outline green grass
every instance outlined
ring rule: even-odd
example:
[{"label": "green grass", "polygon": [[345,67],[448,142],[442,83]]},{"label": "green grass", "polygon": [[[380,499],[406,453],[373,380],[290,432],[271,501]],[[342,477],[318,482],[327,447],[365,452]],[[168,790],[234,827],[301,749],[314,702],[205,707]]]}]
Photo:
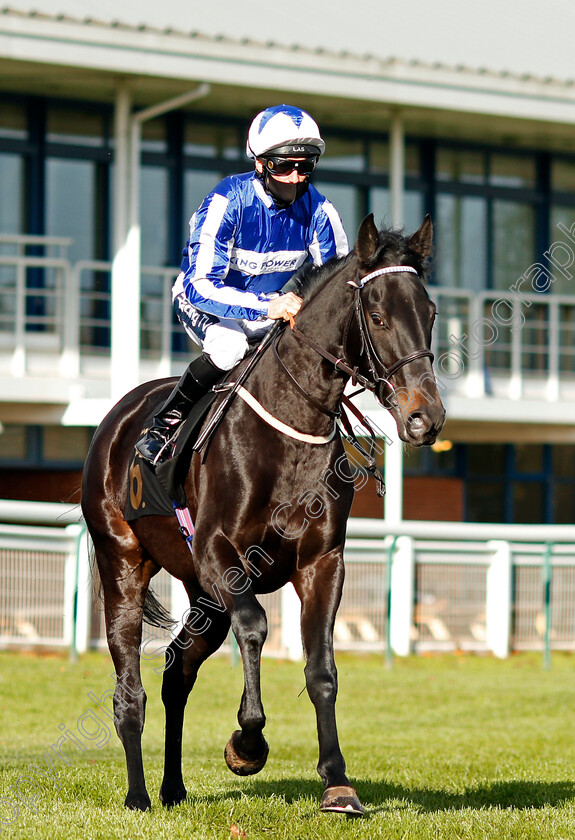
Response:
[{"label": "green grass", "polygon": [[[368,812],[363,821],[318,813],[321,785],[315,771],[317,748],[314,713],[305,691],[301,664],[264,660],[263,693],[268,721],[266,733],[271,749],[268,764],[258,776],[244,779],[231,775],[223,761],[223,747],[235,726],[242,681],[241,667],[233,668],[225,657],[205,664],[189,704],[186,720],[184,774],[190,798],[183,805],[166,812],[158,802],[163,750],[163,710],[160,699],[160,679],[149,662],[143,666],[148,702],[144,749],[148,787],[153,803],[152,813],[135,813],[123,809],[126,781],[123,752],[109,720],[88,697],[89,691],[98,696],[114,686],[109,656],[91,653],[73,665],[64,658],[4,653],[0,655],[0,814],[2,838],[67,840],[231,838],[231,825],[248,838],[331,838],[383,838],[387,840],[470,839],[571,840],[575,837],[575,658],[555,654],[551,671],[542,670],[540,656],[519,655],[502,663],[486,657],[452,656],[398,660],[389,672],[378,657],[339,656],[340,693],[338,701],[340,736],[350,775]],[[62,735],[61,724],[87,748],[83,751],[69,746],[70,765],[54,760],[56,775],[44,775],[32,765],[46,770],[44,754]],[[78,729],[78,723],[96,737],[90,742]]]}]

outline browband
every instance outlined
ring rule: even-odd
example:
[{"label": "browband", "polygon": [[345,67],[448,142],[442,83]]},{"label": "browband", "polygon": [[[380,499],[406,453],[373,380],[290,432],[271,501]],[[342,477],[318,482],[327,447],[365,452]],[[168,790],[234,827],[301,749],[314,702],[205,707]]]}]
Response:
[{"label": "browband", "polygon": [[418,274],[417,270],[411,266],[389,266],[387,267],[381,268],[366,275],[359,280],[359,285],[362,287],[368,282],[373,279],[384,274],[406,272]]}]

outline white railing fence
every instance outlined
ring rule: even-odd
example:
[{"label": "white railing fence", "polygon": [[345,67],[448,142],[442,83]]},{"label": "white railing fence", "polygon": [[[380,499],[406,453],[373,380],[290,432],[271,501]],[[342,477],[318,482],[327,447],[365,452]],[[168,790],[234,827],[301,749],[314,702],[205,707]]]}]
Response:
[{"label": "white railing fence", "polygon": [[[346,549],[346,584],[335,627],[335,646],[337,650],[378,652],[390,656],[415,652],[460,650],[486,652],[505,658],[511,650],[575,650],[575,526],[514,526],[459,523],[403,522],[391,529],[378,520],[354,519],[349,522]],[[0,522],[9,523],[0,525],[0,647],[68,647],[74,654],[106,645],[97,573],[90,562],[88,536],[76,506],[0,500]],[[290,584],[279,592],[260,597],[268,615],[269,633],[265,654],[300,659],[299,602]],[[186,613],[187,603],[182,584],[163,571],[154,579],[154,591],[178,623]],[[170,634],[148,629],[145,649],[156,651],[168,645]]]},{"label": "white railing fence", "polygon": [[[429,289],[439,308],[434,340],[437,375],[449,390],[469,397],[496,396],[508,399],[532,398],[551,401],[575,399],[575,296],[488,290],[477,293],[468,289],[433,287]],[[110,352],[111,320],[111,262],[86,259],[73,264],[65,257],[71,240],[49,237],[13,236],[0,235],[0,370],[20,378],[38,366],[38,353],[51,360],[52,374],[72,381],[83,375],[107,375]],[[178,267],[148,267],[141,268],[141,379],[172,374],[173,365],[189,354],[182,329],[174,324],[170,290]],[[181,344],[181,351],[174,352],[175,340]]]}]

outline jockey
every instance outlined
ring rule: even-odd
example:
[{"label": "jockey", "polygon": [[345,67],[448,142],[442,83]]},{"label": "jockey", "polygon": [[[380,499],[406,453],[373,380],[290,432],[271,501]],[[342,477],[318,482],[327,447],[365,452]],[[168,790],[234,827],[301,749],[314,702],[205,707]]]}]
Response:
[{"label": "jockey", "polygon": [[245,356],[250,338],[258,340],[277,318],[287,320],[298,312],[302,301],[293,291],[281,292],[293,273],[307,262],[322,265],[328,258],[348,254],[348,241],[340,218],[333,205],[310,184],[309,178],[325,148],[318,126],[309,114],[295,106],[280,105],[268,108],[257,115],[250,126],[246,147],[247,156],[255,161],[255,171],[227,177],[209,194],[190,220],[190,237],[184,250],[180,273],[174,284],[172,293],[176,313],[186,332],[204,352],[189,365],[174,389],[136,445],[136,449],[143,458],[157,465],[171,456],[171,442],[193,404]]}]

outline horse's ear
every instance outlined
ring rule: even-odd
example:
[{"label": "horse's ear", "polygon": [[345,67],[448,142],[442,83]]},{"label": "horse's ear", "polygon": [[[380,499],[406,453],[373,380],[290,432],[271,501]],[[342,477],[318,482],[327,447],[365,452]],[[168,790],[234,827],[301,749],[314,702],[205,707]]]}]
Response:
[{"label": "horse's ear", "polygon": [[433,226],[431,218],[428,213],[420,227],[409,239],[407,244],[424,259],[430,256],[432,248],[433,234]]},{"label": "horse's ear", "polygon": [[365,217],[360,226],[358,233],[357,241],[355,247],[355,251],[361,263],[365,263],[374,255],[379,243],[379,233],[375,224],[373,213]]}]

